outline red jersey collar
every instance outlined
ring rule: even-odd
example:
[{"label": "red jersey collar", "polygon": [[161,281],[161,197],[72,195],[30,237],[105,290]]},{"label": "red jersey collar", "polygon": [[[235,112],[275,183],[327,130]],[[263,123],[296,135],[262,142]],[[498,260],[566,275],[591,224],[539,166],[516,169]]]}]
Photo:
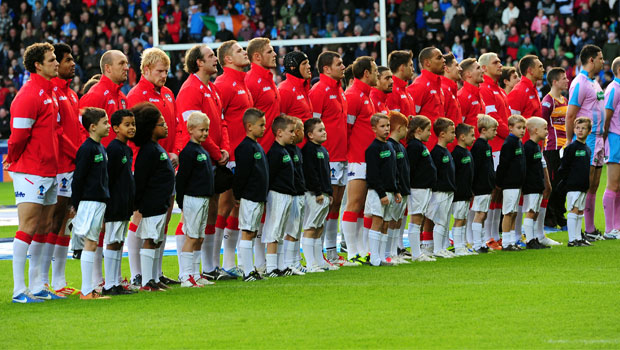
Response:
[{"label": "red jersey collar", "polygon": [[251,63],[251,70],[260,77],[266,79],[270,79],[268,80],[273,81],[273,74],[270,70],[263,67],[257,64],[253,63]]},{"label": "red jersey collar", "polygon": [[483,75],[484,83],[490,84],[489,85],[492,87],[496,89],[499,89],[499,86],[496,81],[495,81],[489,76],[485,74]]},{"label": "red jersey collar", "polygon": [[352,87],[357,89],[361,91],[366,95],[369,96],[371,87],[367,84],[356,78],[355,77]]},{"label": "red jersey collar", "polygon": [[449,87],[452,94],[456,96],[457,90],[458,90],[458,86],[456,82],[444,76],[440,76],[441,82]]},{"label": "red jersey collar", "polygon": [[393,75],[393,90],[396,89],[405,89],[407,85],[407,82]]},{"label": "red jersey collar", "polygon": [[341,81],[338,81],[322,73],[320,75],[320,81],[325,83],[326,84],[331,88],[337,88],[341,87]]},{"label": "red jersey collar", "polygon": [[232,77],[234,81],[239,81],[243,82],[246,75],[247,74],[243,71],[239,71],[229,67],[225,67],[224,66],[223,71]]},{"label": "red jersey collar", "polygon": [[422,70],[421,75],[422,77],[428,81],[435,82],[440,85],[441,83],[441,76],[438,75],[431,72],[427,70]]},{"label": "red jersey collar", "polygon": [[51,81],[46,79],[40,75],[39,75],[35,73],[31,73],[30,78],[31,81],[37,85],[40,86],[44,89],[49,93],[53,88],[53,85]]},{"label": "red jersey collar", "polygon": [[142,76],[138,84],[144,89],[155,93],[157,94],[161,94],[161,93],[164,89],[165,86],[161,88],[159,92],[157,90],[155,85],[144,77],[145,76]]},{"label": "red jersey collar", "polygon": [[522,76],[521,81],[526,87],[531,89],[535,89],[535,87],[532,81],[525,76]]},{"label": "red jersey collar", "polygon": [[62,79],[58,77],[54,77],[51,81],[57,87],[62,90],[66,90],[69,87],[72,80],[70,79],[68,80]]},{"label": "red jersey collar", "polygon": [[463,81],[463,89],[472,93],[477,94],[479,93],[479,87],[472,84],[466,81]]},{"label": "red jersey collar", "polygon": [[294,87],[298,87],[308,91],[309,88],[309,80],[299,78],[291,74],[287,73],[286,74],[286,81],[290,81],[290,82]]},{"label": "red jersey collar", "polygon": [[371,88],[371,89],[374,95],[375,94],[379,99],[378,103],[379,102],[385,102],[387,99],[387,94],[384,92],[374,87]]},{"label": "red jersey collar", "polygon": [[100,80],[99,83],[100,84],[107,88],[116,92],[120,91],[121,85],[115,83],[105,75],[102,75]]}]

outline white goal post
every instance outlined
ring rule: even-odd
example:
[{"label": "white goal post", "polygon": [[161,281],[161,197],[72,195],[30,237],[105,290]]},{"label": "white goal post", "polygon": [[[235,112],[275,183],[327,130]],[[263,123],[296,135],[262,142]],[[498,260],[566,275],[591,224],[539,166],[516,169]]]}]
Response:
[{"label": "white goal post", "polygon": [[[298,39],[282,40],[272,40],[271,44],[278,47],[283,46],[327,45],[330,44],[346,44],[368,42],[381,42],[381,48],[380,55],[382,64],[387,66],[387,46],[385,6],[385,1],[379,1],[380,5],[380,35],[349,37],[325,38]],[[182,44],[170,44],[160,45],[159,40],[159,28],[158,21],[152,21],[153,45],[165,51],[185,51],[196,45],[196,43]],[[158,14],[157,1],[151,1],[151,6],[152,18],[158,18]],[[206,45],[215,50],[222,44],[220,43],[210,43]],[[248,42],[244,41],[238,43],[243,47],[247,47]]]}]

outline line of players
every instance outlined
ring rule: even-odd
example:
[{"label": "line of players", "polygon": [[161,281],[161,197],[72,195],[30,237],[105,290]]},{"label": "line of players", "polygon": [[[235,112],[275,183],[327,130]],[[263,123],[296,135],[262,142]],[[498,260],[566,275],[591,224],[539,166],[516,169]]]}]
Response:
[{"label": "line of players", "polygon": [[[444,55],[437,49],[425,48],[418,56],[423,73],[407,86],[413,75],[412,53],[403,51],[391,52],[387,68],[378,68],[370,57],[360,57],[352,67],[353,80],[345,94],[341,85],[346,70],[338,54],[327,51],[320,55],[317,64],[321,80],[310,89],[310,67],[305,53],[292,52],[285,57],[286,81],[276,88],[270,69],[275,68],[276,54],[267,39],[257,38],[245,50],[235,41],[226,42],[215,52],[201,44],[186,52],[185,68],[190,75],[176,98],[164,85],[170,63],[165,53],[153,48],[144,52],[141,67],[143,77],[126,98],[119,88],[126,79],[128,65],[126,57],[118,51],[105,52],[101,61],[102,77],[79,102],[68,86],[74,72],[72,55],[63,43],[54,47],[38,44],[31,47],[26,66],[32,74],[31,87],[20,91],[21,98],[12,111],[12,129],[19,131],[11,137],[6,165],[13,175],[20,223],[14,244],[14,301],[53,298],[50,288],[62,296],[76,292],[65,283],[64,266],[69,239],[66,231],[71,184],[78,142],[84,139],[85,131],[79,125],[78,110],[88,107],[103,108],[110,117],[116,111],[148,101],[156,106],[168,128],[168,136],[158,140],[174,167],[178,167],[178,155],[191,137],[185,124],[192,113],[200,111],[209,117],[209,135],[202,144],[215,164],[215,194],[211,197],[204,239],[200,247],[203,279],[212,280],[241,277],[241,271],[235,264],[235,252],[239,237],[239,212],[231,186],[231,173],[236,167],[234,151],[245,137],[242,118],[246,110],[252,106],[265,112],[266,129],[281,112],[307,121],[313,117],[322,119],[329,137],[324,145],[329,155],[333,198],[325,225],[324,245],[329,266],[367,263],[373,219],[363,215],[368,185],[365,150],[375,136],[370,121],[375,112],[398,111],[407,116],[426,115],[432,123],[445,115],[456,125],[463,123],[477,126],[477,115],[487,113],[497,122],[497,136],[490,143],[495,164],[499,163],[501,147],[509,135],[508,116],[511,112],[526,117],[542,115],[539,98],[534,87],[537,80],[542,79],[542,63],[533,55],[520,61],[521,81],[508,97],[497,84],[502,64],[494,53],[482,55],[478,60],[468,59],[458,64],[450,54]],[[584,79],[571,86],[571,96],[566,118],[568,140],[572,135],[575,116],[591,118],[594,133],[587,138],[593,150],[593,173],[600,175],[599,141],[609,128],[609,120],[594,105],[602,100],[591,78],[603,67],[600,49],[590,45],[581,52]],[[154,269],[151,275],[160,288],[175,281],[162,275],[160,242],[137,234],[144,211],[135,211],[128,229],[127,243],[133,283],[143,286],[151,281],[143,279],[144,250],[152,249]],[[102,245],[106,243],[106,260],[115,260],[124,239],[112,241],[101,231],[93,256],[93,286],[102,285]],[[501,192],[493,188],[489,213],[485,222],[485,242],[491,248],[498,249]],[[252,243],[257,271],[262,272],[272,265],[279,246],[264,246],[261,228]],[[430,249],[434,242],[433,232],[445,233],[433,227],[433,219],[423,220],[423,213],[413,213],[411,229],[421,229],[422,248]],[[338,220],[342,204],[342,228],[350,259],[346,261],[336,253]],[[559,71],[551,81],[554,103],[565,102],[560,94],[566,76]],[[405,220],[399,219],[389,226],[401,251]],[[593,210],[590,193],[586,202],[586,231],[592,238],[600,238],[587,214]],[[23,276],[27,252],[32,256],[29,272],[31,294],[27,292]],[[186,237],[182,222],[177,229],[180,265]],[[276,136],[269,132],[257,140],[267,152]],[[555,126],[554,107],[551,119],[558,150],[561,128]],[[436,131],[429,134],[428,149],[436,145],[439,135]],[[218,59],[225,72],[212,83],[210,79],[217,71]],[[174,197],[173,191],[166,207],[166,228]],[[415,259],[433,259],[419,251],[413,243]],[[106,147],[116,136],[114,131],[100,141]],[[541,236],[544,200],[536,225]],[[48,269],[53,259],[53,279],[49,289]],[[219,253],[222,242],[224,247],[223,265],[221,269]],[[607,105],[607,112],[615,113],[615,100]],[[542,236],[542,245],[554,244],[549,238]],[[464,87],[457,91],[457,82],[462,78]],[[546,190],[551,189],[545,169]],[[50,134],[59,136],[48,145]],[[286,237],[285,242],[295,242],[294,237]],[[469,210],[471,224],[475,212]],[[417,235],[409,233],[415,243]],[[504,240],[505,248],[513,245]]]}]

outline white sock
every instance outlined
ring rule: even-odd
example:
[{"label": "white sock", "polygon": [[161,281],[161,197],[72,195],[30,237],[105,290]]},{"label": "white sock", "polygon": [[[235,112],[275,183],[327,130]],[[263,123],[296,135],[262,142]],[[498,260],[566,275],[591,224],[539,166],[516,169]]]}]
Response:
[{"label": "white sock", "polygon": [[201,270],[200,268],[201,258],[201,251],[199,250],[194,250],[192,253],[192,268],[191,273],[195,280],[199,279]]},{"label": "white sock", "polygon": [[153,275],[153,271],[154,259],[156,253],[156,249],[151,249],[141,248],[140,251],[140,257],[142,269],[142,286],[145,286],[150,280],[154,279]]},{"label": "white sock", "polygon": [[103,253],[104,257],[105,271],[105,283],[104,288],[109,290],[113,287],[117,278],[116,268],[116,251],[107,249]]},{"label": "white sock", "polygon": [[346,242],[347,248],[347,253],[349,260],[360,253],[357,250],[357,223],[355,222],[341,221],[341,228]]},{"label": "white sock", "polygon": [[393,237],[392,241],[391,246],[386,246],[386,250],[389,250],[389,255],[390,257],[394,257],[398,255],[398,249],[399,240],[402,240],[403,235],[402,234],[401,228],[398,228],[393,230]]},{"label": "white sock", "polygon": [[580,230],[577,230],[577,224],[580,223],[579,220],[579,215],[571,212],[570,212],[568,213],[567,214],[567,228],[569,241],[574,241],[579,240],[581,239],[580,234]]},{"label": "white sock", "polygon": [[398,229],[390,229],[388,228],[386,236],[386,246],[382,255],[381,253],[381,259],[384,259],[392,256],[392,248],[393,244],[395,241],[399,232]]},{"label": "white sock", "polygon": [[121,285],[122,281],[122,273],[121,269],[122,265],[122,245],[120,250],[116,251],[116,259],[115,257],[116,264],[117,278],[115,284],[116,285]]},{"label": "white sock", "polygon": [[315,265],[314,256],[315,255],[314,250],[314,239],[305,237],[301,237],[301,243],[304,255],[304,257],[306,261],[306,266],[308,269]]},{"label": "white sock", "polygon": [[327,264],[324,260],[323,255],[323,249],[322,251],[323,244],[322,240],[319,238],[313,240],[314,245],[314,249],[313,251],[315,255],[314,258],[315,264],[319,266],[323,266]]},{"label": "white sock", "polygon": [[214,269],[218,267],[220,267],[220,259],[222,247],[223,239],[223,235],[224,229],[222,228],[217,228],[216,226],[215,233],[214,244],[213,248],[212,261],[213,267]]},{"label": "white sock", "polygon": [[[404,233],[406,229],[407,220],[407,216],[403,216],[402,220],[401,221],[401,225],[399,229],[398,228],[397,243],[397,247],[401,249],[404,249]],[[394,252],[397,252],[395,248],[394,247]]]},{"label": "white sock", "polygon": [[175,235],[176,245],[176,249],[178,261],[179,271],[181,272],[182,268],[181,270],[182,263],[181,258],[182,249],[185,241],[185,235]]},{"label": "white sock", "polygon": [[382,261],[386,261],[386,254],[387,248],[388,234],[381,234],[380,238],[381,238],[380,244],[379,247],[379,257],[380,257]]},{"label": "white sock", "polygon": [[51,244],[46,242],[42,250],[42,255],[40,265],[41,263],[41,279],[43,284],[49,284],[49,272],[53,254],[55,248],[55,244]]},{"label": "white sock", "polygon": [[239,242],[238,258],[240,262],[244,267],[244,276],[248,276],[253,270],[252,268],[253,264],[253,244],[252,240],[247,240],[241,239]]},{"label": "white sock", "polygon": [[465,232],[466,226],[461,226],[463,227],[453,227],[453,234],[454,248],[465,248]]},{"label": "white sock", "polygon": [[522,228],[523,218],[524,218],[523,213],[523,206],[519,204],[517,211],[516,219],[515,224],[515,232],[519,238],[519,240],[523,232]]},{"label": "white sock", "polygon": [[183,252],[183,250],[180,254],[180,258],[181,262],[180,267],[180,272],[179,274],[182,281],[185,281],[189,279],[190,275],[193,275],[193,260],[194,256],[193,252]]},{"label": "white sock", "polygon": [[528,242],[533,239],[535,238],[534,231],[534,220],[530,218],[524,218],[523,221],[523,230],[525,234],[526,238],[526,242]]},{"label": "white sock", "polygon": [[277,255],[278,255],[277,268],[281,271],[285,270],[286,268],[284,261],[284,247],[283,242],[279,242],[278,244]]},{"label": "white sock", "polygon": [[502,235],[502,247],[505,248],[512,244],[511,242],[512,240],[512,232],[510,231],[508,232],[503,232]]},{"label": "white sock", "polygon": [[483,235],[484,233],[483,240],[486,244],[490,239],[494,237],[492,230],[492,228],[494,221],[494,208],[493,210],[489,209],[487,213],[487,215],[483,224],[484,230]]},{"label": "white sock", "polygon": [[294,266],[299,267],[301,264],[301,242],[302,241],[299,240],[295,241],[294,250],[295,254],[294,261]]},{"label": "white sock", "polygon": [[539,209],[539,213],[534,225],[534,237],[541,241],[545,238],[544,231],[544,225],[546,214],[546,212],[547,208],[540,207],[542,208]]},{"label": "white sock", "polygon": [[329,251],[331,248],[336,249],[337,247],[338,224],[338,219],[330,219],[325,222],[324,237],[325,249]]},{"label": "white sock", "polygon": [[475,250],[479,249],[484,245],[482,237],[482,232],[483,226],[482,228],[482,223],[472,223],[471,225],[472,231],[473,245],[473,249]]},{"label": "white sock", "polygon": [[[361,221],[361,239],[358,239],[358,250],[360,251],[360,255],[364,256],[368,254],[370,252],[369,241],[369,231],[370,229],[363,226],[363,218],[359,219],[358,220],[358,226],[360,226],[360,219]],[[361,242],[361,247],[360,245]]]},{"label": "white sock", "polygon": [[103,283],[103,265],[102,267],[103,259],[103,247],[97,247],[94,253],[94,258],[92,271],[93,273],[92,280],[95,286],[98,286],[102,281]]},{"label": "white sock", "polygon": [[141,259],[140,251],[143,244],[141,239],[137,236],[135,231],[129,230],[128,231],[126,243],[128,251],[128,257],[130,268],[131,278],[131,282],[136,276],[141,274]]},{"label": "white sock", "polygon": [[512,244],[517,244],[518,241],[520,241],[521,237],[519,234],[518,236],[515,230],[511,230],[510,233],[512,240]]},{"label": "white sock", "polygon": [[382,238],[382,234],[379,232],[371,229],[368,233],[369,246],[370,250],[370,263],[374,266],[379,266],[382,259],[380,253],[380,249]]},{"label": "white sock", "polygon": [[433,243],[434,247],[433,249],[433,253],[437,253],[442,250],[444,250],[444,235],[446,234],[445,229],[443,226],[439,225],[436,224],[433,229]]},{"label": "white sock", "polygon": [[224,246],[223,269],[228,270],[232,269],[236,266],[235,261],[235,251],[237,243],[239,236],[239,230],[231,230],[227,228],[224,231],[224,237],[223,242]]},{"label": "white sock", "polygon": [[266,245],[262,241],[262,234],[263,224],[259,224],[259,230],[256,237],[253,241],[254,245],[254,266],[257,268],[264,268],[266,265]]},{"label": "white sock", "polygon": [[475,213],[471,208],[468,212],[468,213],[465,232],[465,243],[469,243],[473,246],[474,239],[473,238],[473,230],[472,226]]},{"label": "white sock", "polygon": [[502,209],[494,209],[492,226],[491,227],[492,236],[497,242],[500,238],[499,233],[499,226],[501,219],[502,213]]},{"label": "white sock", "polygon": [[266,272],[269,273],[276,269],[277,269],[277,260],[278,258],[277,254],[266,254]]},{"label": "white sock", "polygon": [[284,256],[284,263],[285,267],[291,267],[295,266],[295,243],[297,242],[292,241],[284,240],[283,244]]},{"label": "white sock", "polygon": [[158,248],[159,250],[159,257],[157,267],[157,274],[154,276],[157,278],[163,276],[162,267],[163,262],[163,258],[165,250],[166,238],[168,236],[164,236],[164,240],[161,244],[160,248]]},{"label": "white sock", "polygon": [[422,253],[420,247],[420,238],[421,226],[416,224],[411,223],[410,222],[409,227],[408,237],[411,249],[411,254],[414,259],[419,257]]},{"label": "white sock", "polygon": [[61,289],[67,285],[65,277],[65,269],[67,258],[68,246],[56,245],[53,256],[52,269],[52,287],[55,291]]},{"label": "white sock", "polygon": [[45,245],[45,243],[37,242],[33,240],[30,245],[29,252],[30,256],[29,273],[29,283],[30,291],[35,294],[43,290],[44,286],[41,279],[41,262],[43,246]]},{"label": "white sock", "polygon": [[211,272],[216,268],[213,264],[213,258],[212,256],[214,252],[215,236],[214,234],[205,235],[202,246],[201,253],[206,255],[203,259],[202,257],[203,271],[206,272]]},{"label": "white sock", "polygon": [[12,261],[13,273],[14,284],[13,297],[14,297],[26,291],[27,288],[25,282],[25,266],[28,252],[30,244],[27,243],[17,238],[14,238],[13,243],[13,263]]},{"label": "white sock", "polygon": [[82,278],[82,282],[81,291],[82,295],[86,295],[90,294],[93,290],[93,284],[92,280],[93,272],[92,273],[95,256],[95,252],[83,250],[80,261],[81,266]]},{"label": "white sock", "polygon": [[580,237],[577,239],[581,239],[581,234],[582,224],[584,219],[584,215],[582,214],[583,215],[578,215],[575,232],[576,232],[577,237]]},{"label": "white sock", "polygon": [[155,281],[156,283],[160,281],[159,278],[159,266],[161,262],[160,255],[161,250],[163,250],[163,242],[161,247],[155,249],[155,253],[153,263],[152,273],[152,277]]}]

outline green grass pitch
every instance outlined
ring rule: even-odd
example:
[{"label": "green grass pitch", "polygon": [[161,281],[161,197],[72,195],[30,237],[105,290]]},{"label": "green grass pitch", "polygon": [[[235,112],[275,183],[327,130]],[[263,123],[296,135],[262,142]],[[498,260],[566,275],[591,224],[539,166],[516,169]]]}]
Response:
[{"label": "green grass pitch", "polygon": [[[300,277],[281,278],[249,283],[230,281],[199,289],[175,289],[160,293],[144,293],[105,300],[81,301],[74,297],[66,300],[41,304],[17,305],[10,303],[12,284],[10,261],[0,261],[0,319],[5,322],[0,337],[4,349],[47,348],[278,348],[380,348],[384,349],[407,348],[562,348],[620,348],[620,265],[618,261],[619,241],[604,241],[587,248],[556,247],[548,250],[498,253],[385,268],[358,267]],[[72,286],[80,287],[80,261],[68,260],[67,279]],[[176,257],[165,257],[164,270],[168,276],[176,276],[178,269]],[[597,208],[598,227],[602,229],[602,206],[599,201]],[[551,234],[554,239],[567,242],[566,232]],[[123,260],[123,274],[128,275],[128,262]],[[0,197],[6,189],[0,186]]]}]

